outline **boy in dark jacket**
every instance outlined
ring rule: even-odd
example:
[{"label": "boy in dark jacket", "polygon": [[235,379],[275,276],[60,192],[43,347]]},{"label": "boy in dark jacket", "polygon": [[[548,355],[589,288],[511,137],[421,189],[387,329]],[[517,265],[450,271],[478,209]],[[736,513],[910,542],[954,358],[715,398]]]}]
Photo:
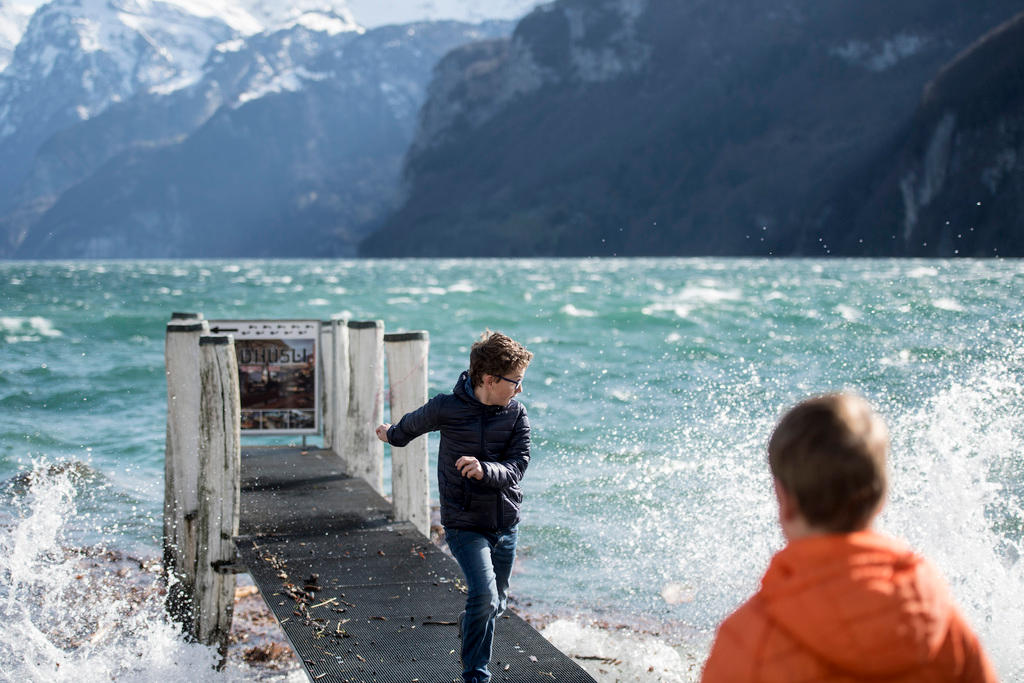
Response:
[{"label": "boy in dark jacket", "polygon": [[438,479],[442,523],[447,543],[465,575],[468,591],[466,610],[459,616],[464,682],[485,683],[490,680],[489,666],[496,618],[506,608],[509,577],[515,556],[522,491],[519,485],[530,460],[530,429],[525,408],[513,398],[521,392],[523,379],[533,354],[502,333],[488,331],[471,347],[469,372],[462,372],[451,394],[437,394],[422,407],[406,415],[395,425],[382,424],[376,428],[377,437],[399,448],[429,431],[439,430]]}]

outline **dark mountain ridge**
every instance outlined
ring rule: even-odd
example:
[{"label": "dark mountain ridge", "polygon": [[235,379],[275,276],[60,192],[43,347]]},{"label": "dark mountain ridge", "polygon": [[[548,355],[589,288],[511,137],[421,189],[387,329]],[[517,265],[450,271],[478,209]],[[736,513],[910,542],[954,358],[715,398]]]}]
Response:
[{"label": "dark mountain ridge", "polygon": [[856,179],[915,130],[922,90],[948,62],[985,32],[1023,9],[1021,1],[985,0],[968,6],[952,0],[848,3],[795,0],[719,3],[697,0],[561,0],[538,9],[522,20],[509,40],[463,46],[438,65],[405,168],[407,199],[398,211],[361,245],[364,255],[735,255],[861,253],[917,253],[908,249],[862,249],[860,239],[878,245],[877,233],[892,232],[887,226],[850,222],[835,210],[843,201],[857,202]]},{"label": "dark mountain ridge", "polygon": [[[944,66],[924,89],[921,101],[904,135],[866,164],[843,190],[824,205],[813,219],[821,232],[835,235],[833,241],[839,253],[853,253],[934,256],[1024,256],[1024,11],[983,36]],[[863,242],[852,244],[851,235],[868,236]]]}]

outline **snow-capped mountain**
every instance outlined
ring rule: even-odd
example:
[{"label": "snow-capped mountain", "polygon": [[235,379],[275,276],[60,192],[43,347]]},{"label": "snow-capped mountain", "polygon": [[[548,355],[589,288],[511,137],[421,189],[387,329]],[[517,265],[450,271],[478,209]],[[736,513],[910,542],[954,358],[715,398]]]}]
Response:
[{"label": "snow-capped mountain", "polygon": [[[225,40],[210,40],[210,53],[198,68],[144,79],[137,68],[121,90],[108,86],[109,105],[43,128],[29,118],[0,144],[0,156],[19,162],[0,169],[0,256],[189,256],[238,253],[272,255],[305,248],[314,240],[332,253],[354,253],[354,245],[394,202],[399,188],[401,166],[434,65],[450,49],[472,41],[509,35],[512,22],[461,23],[440,22],[362,29],[345,16],[325,10],[276,17],[278,28],[244,36],[226,23],[202,24],[204,18],[191,16],[200,26],[224,33]],[[38,91],[45,91],[46,79],[61,75],[69,84],[64,88],[81,101],[90,93],[75,80],[98,71],[77,45],[69,67],[58,58],[48,72],[37,59],[20,62],[36,69]],[[298,237],[281,246],[272,239],[248,239],[255,235],[273,235],[286,225]],[[57,93],[10,101],[33,104],[41,112]],[[27,48],[43,8],[19,47],[18,59]],[[108,56],[108,74],[125,74]],[[18,83],[16,71],[3,74],[4,84]],[[78,25],[65,14],[62,28]],[[141,52],[152,43],[135,41]]]},{"label": "snow-capped mountain", "polygon": [[0,211],[10,208],[12,196],[25,177],[38,150],[48,138],[79,121],[86,120],[106,110],[111,104],[128,100],[142,90],[172,90],[196,81],[202,73],[202,66],[214,45],[238,36],[238,31],[220,17],[194,14],[177,3],[146,0],[55,0],[36,9],[7,69],[0,74],[0,159]]},{"label": "snow-capped mountain", "polygon": [[[312,102],[331,102],[328,111],[303,116],[326,116],[316,128],[279,136],[308,150],[329,142],[344,150],[351,140],[368,142],[359,151],[361,168],[350,180],[363,189],[343,195],[324,192],[315,181],[309,205],[335,216],[335,229],[354,235],[391,200],[398,187],[400,160],[411,137],[434,63],[448,50],[471,40],[508,35],[511,22],[472,25],[449,22],[395,26],[395,20],[443,14],[484,18],[477,0],[383,3],[342,0],[55,0],[17,0],[0,4],[0,47],[16,44],[6,68],[0,71],[0,222],[0,256],[13,253],[43,223],[65,229],[58,207],[76,205],[74,189],[105,169],[156,163],[147,171],[156,183],[176,183],[160,166],[181,151],[188,164],[205,163],[189,144],[194,135],[232,135],[227,129],[206,124],[234,120],[232,112],[270,111],[273,122],[263,133],[271,138],[291,125],[291,118]],[[313,164],[323,178],[349,183],[348,171],[323,166],[348,162],[332,155]],[[502,0],[494,6],[497,13],[529,9],[537,0]],[[90,242],[93,254],[115,255],[119,251],[101,238]],[[182,235],[206,217],[191,213],[180,221]],[[132,214],[130,189],[117,188],[123,210]],[[334,208],[322,209],[325,196],[345,205],[343,220]],[[50,248],[37,234],[28,243],[38,242],[37,255]],[[119,172],[113,171],[95,182],[102,186]],[[227,141],[206,139],[210,150]],[[368,15],[359,24],[353,6]],[[174,245],[165,245],[164,254],[180,253]],[[269,109],[262,107],[264,100],[275,100]],[[276,150],[292,159],[292,150]],[[130,184],[145,195],[146,187]]]},{"label": "snow-capped mountain", "polygon": [[477,23],[482,21],[499,19],[506,20],[519,19],[544,0],[351,0],[347,1],[353,15],[360,24],[368,28],[391,24],[429,21],[452,20]]},{"label": "snow-capped mountain", "polygon": [[141,90],[167,93],[196,82],[215,44],[298,23],[333,33],[359,29],[341,1],[336,9],[313,0],[283,6],[254,1],[252,7],[229,1],[218,3],[180,0],[55,0],[39,8],[33,15],[6,71],[0,77],[0,140],[22,127],[27,117],[46,120],[56,112],[41,112],[22,103],[35,92],[51,90],[59,78],[61,98],[45,98],[57,105],[60,101],[82,120]]},{"label": "snow-capped mountain", "polygon": [[[196,80],[213,45],[234,37],[235,31],[219,17],[195,15],[172,3],[126,0],[116,4],[101,0],[54,0],[35,13],[0,83],[0,118],[3,122],[0,135],[6,137],[23,125],[27,116],[40,118],[37,107],[28,106],[34,92],[59,92],[64,105],[72,107],[71,113],[83,119],[103,109],[112,102],[123,100],[141,89],[164,87],[182,80]],[[48,112],[41,117],[49,118],[54,112]]]},{"label": "snow-capped mountain", "polygon": [[[216,17],[244,36],[283,26],[297,17],[310,12],[324,12],[337,15],[346,23],[355,24],[346,0],[295,0],[286,3],[272,0],[164,0],[161,4],[175,6],[187,13],[206,18]],[[4,0],[0,5],[0,72],[8,65],[16,47],[27,29],[31,18],[37,10],[47,4],[49,0]],[[108,6],[108,10],[115,13],[122,11],[133,12],[130,2],[101,3]],[[144,1],[136,4],[135,11],[155,3]],[[94,13],[96,6],[87,13],[98,18],[102,18]]]},{"label": "snow-capped mountain", "polygon": [[5,69],[12,57],[15,48],[28,25],[30,18],[37,8],[44,4],[44,0],[6,0],[0,3],[0,73]]},{"label": "snow-capped mountain", "polygon": [[[141,91],[168,93],[199,81],[211,50],[216,44],[299,23],[332,33],[359,30],[343,0],[300,0],[288,4],[261,0],[54,0],[44,5],[30,0],[4,5],[0,21],[4,43],[18,41],[8,66],[0,75],[0,141],[18,132],[20,137],[37,140],[77,119],[93,117],[112,103],[122,101]],[[30,20],[19,35],[22,19],[34,9]]]},{"label": "snow-capped mountain", "polygon": [[[454,20],[474,23],[498,19],[511,20],[524,15],[542,0],[490,0],[486,3],[475,0],[407,0],[403,2],[382,2],[378,0],[293,0],[289,2],[269,0],[165,0],[166,4],[175,5],[187,12],[203,17],[218,17],[243,36],[284,27],[295,21],[310,21],[318,14],[329,17],[326,24],[336,27],[357,23],[364,28],[428,21]],[[7,67],[36,10],[46,4],[48,0],[4,0],[0,5],[0,73]]]},{"label": "snow-capped mountain", "polygon": [[[297,25],[331,34],[366,30],[356,22],[347,0],[294,0],[285,4],[276,0],[54,0],[45,4],[37,0],[18,0],[0,4],[0,142],[16,133],[29,145],[76,119],[86,119],[142,90],[166,94],[197,82],[212,48],[220,43]],[[481,15],[478,4],[469,0],[446,0],[439,2],[373,3],[357,2],[360,11],[368,15],[371,25],[430,16]],[[503,0],[494,7],[497,13],[529,8],[537,0]],[[0,183],[10,179],[0,175]]]}]

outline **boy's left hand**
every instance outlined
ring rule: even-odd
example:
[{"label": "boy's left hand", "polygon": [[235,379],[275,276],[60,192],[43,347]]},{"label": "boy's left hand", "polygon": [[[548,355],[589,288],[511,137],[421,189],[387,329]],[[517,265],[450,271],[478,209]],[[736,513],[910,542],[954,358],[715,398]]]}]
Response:
[{"label": "boy's left hand", "polygon": [[463,477],[480,480],[484,479],[482,467],[478,459],[470,456],[463,456],[456,461],[455,465]]}]

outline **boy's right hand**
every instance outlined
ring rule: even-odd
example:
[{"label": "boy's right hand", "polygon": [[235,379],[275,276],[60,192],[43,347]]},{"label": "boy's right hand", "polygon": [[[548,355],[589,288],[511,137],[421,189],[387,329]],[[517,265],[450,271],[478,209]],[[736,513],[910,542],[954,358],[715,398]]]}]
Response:
[{"label": "boy's right hand", "polygon": [[391,425],[389,424],[382,424],[377,426],[375,431],[378,438],[383,442],[388,443],[388,438],[387,433]]}]

